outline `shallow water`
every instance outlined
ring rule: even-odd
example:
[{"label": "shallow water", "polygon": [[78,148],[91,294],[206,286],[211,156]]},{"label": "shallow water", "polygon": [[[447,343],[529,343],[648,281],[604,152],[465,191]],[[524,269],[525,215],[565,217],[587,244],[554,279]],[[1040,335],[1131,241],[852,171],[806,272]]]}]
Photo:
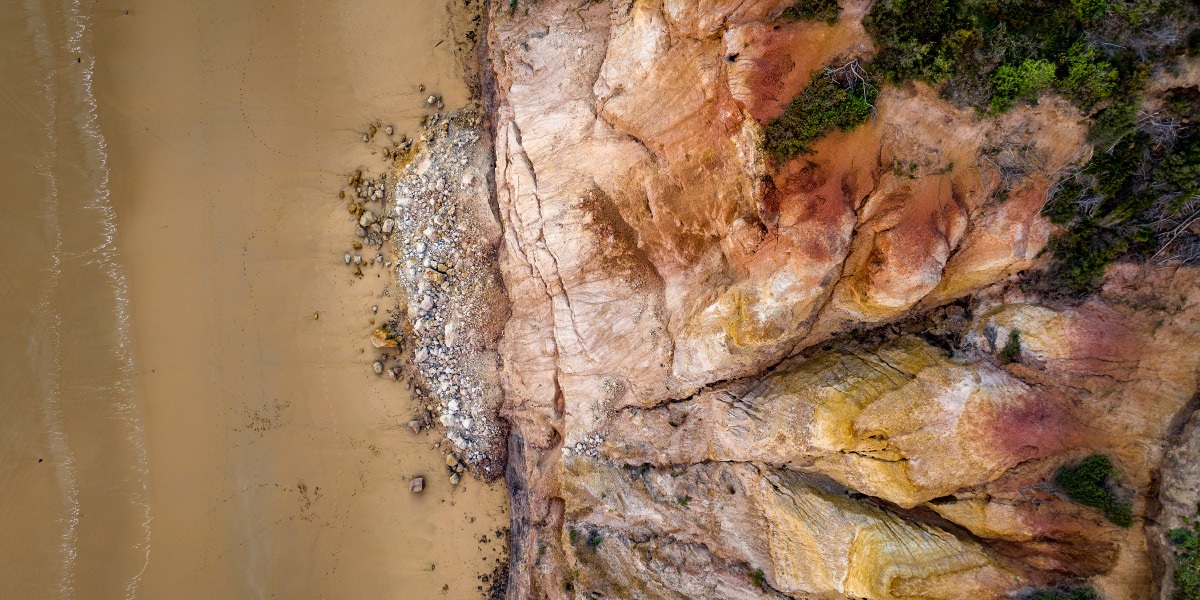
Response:
[{"label": "shallow water", "polygon": [[[386,274],[376,268],[357,281],[341,262],[353,231],[337,192],[346,172],[383,166],[359,138],[368,121],[380,118],[411,134],[423,110],[421,83],[455,107],[466,100],[453,60],[444,4],[418,0],[353,0],[279,3],[233,0],[198,2],[132,0],[119,6],[64,0],[21,0],[0,13],[0,176],[6,184],[0,207],[0,266],[0,540],[0,598],[248,598],[477,597],[475,576],[490,571],[499,546],[476,541],[506,524],[504,490],[469,480],[452,488],[429,435],[415,436],[404,427],[413,409],[401,386],[371,373],[369,307],[390,307]],[[428,475],[424,494],[408,493],[409,478]]]}]

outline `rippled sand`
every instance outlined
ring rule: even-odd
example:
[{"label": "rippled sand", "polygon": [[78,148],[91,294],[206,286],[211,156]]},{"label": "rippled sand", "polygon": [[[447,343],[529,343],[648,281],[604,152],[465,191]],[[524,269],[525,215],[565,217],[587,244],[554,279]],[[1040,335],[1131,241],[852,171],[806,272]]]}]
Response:
[{"label": "rippled sand", "polygon": [[[24,0],[1,14],[0,174],[8,191],[0,204],[0,310],[0,538],[0,596],[19,598],[478,598],[476,576],[491,571],[501,543],[478,541],[507,525],[505,491],[469,479],[452,488],[430,434],[414,435],[405,427],[413,408],[402,387],[370,372],[370,306],[387,309],[386,274],[379,268],[357,281],[341,261],[353,232],[338,191],[347,171],[383,168],[359,138],[368,121],[379,118],[410,134],[424,109],[419,84],[445,96],[448,110],[464,102],[442,3],[417,0],[130,2],[122,4]],[[408,480],[427,475],[426,492],[410,494]]]}]

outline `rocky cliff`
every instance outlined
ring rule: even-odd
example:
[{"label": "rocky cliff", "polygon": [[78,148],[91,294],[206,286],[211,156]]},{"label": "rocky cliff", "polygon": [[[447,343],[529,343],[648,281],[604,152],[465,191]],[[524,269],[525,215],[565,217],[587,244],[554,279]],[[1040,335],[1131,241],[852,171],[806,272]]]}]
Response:
[{"label": "rocky cliff", "polygon": [[[1152,597],[1162,591],[1171,556],[1163,535],[1195,506],[1196,394],[1200,354],[1200,292],[1195,271],[1175,265],[1125,264],[1112,269],[1101,292],[1082,300],[1052,301],[1023,285],[1022,273],[1039,267],[1054,227],[1041,213],[1050,188],[1088,153],[1086,116],[1053,95],[989,118],[950,104],[925,85],[882,86],[866,124],[822,137],[808,154],[780,163],[763,155],[763,129],[821,68],[869,56],[874,48],[861,23],[870,3],[849,0],[834,23],[779,19],[789,0],[523,0],[494,8],[487,32],[495,159],[495,204],[503,232],[498,262],[512,310],[499,343],[513,520],[509,598],[1005,598],[1047,587],[1089,585],[1107,599]],[[1109,458],[1113,470],[1106,488],[1128,514],[1119,518],[1072,498],[1062,483],[1062,470],[1098,454]]]}]

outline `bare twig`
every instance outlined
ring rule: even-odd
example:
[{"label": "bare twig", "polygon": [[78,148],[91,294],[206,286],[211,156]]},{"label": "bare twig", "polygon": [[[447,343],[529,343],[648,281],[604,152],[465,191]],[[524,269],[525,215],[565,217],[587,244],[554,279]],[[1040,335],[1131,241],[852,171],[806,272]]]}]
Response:
[{"label": "bare twig", "polygon": [[[824,75],[832,82],[845,90],[863,94],[865,97],[872,98],[878,94],[878,88],[871,84],[867,73],[856,57],[837,68],[827,67],[824,71]],[[871,112],[873,118],[876,113],[875,103],[871,101]]]},{"label": "bare twig", "polygon": [[1143,112],[1139,117],[1136,123],[1137,128],[1149,135],[1155,143],[1166,148],[1173,147],[1179,136],[1189,125],[1184,124],[1179,118],[1161,109],[1150,112]]}]

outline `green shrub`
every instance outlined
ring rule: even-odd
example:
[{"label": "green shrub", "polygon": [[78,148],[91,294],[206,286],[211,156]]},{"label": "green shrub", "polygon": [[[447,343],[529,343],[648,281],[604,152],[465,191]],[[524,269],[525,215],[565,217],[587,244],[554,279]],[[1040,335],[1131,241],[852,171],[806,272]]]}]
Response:
[{"label": "green shrub", "polygon": [[1175,565],[1173,573],[1175,588],[1171,600],[1200,600],[1200,518],[1194,518],[1185,520],[1185,527],[1171,530],[1168,534],[1168,539],[1175,547]]},{"label": "green shrub", "polygon": [[603,536],[597,531],[591,531],[588,536],[587,544],[590,548],[594,550],[598,548],[603,541]]},{"label": "green shrub", "polygon": [[1137,115],[1141,105],[1141,97],[1129,97],[1113,102],[1110,106],[1099,113],[1094,124],[1090,129],[1088,135],[1089,141],[1101,151],[1107,151],[1123,138],[1135,132],[1136,128]]},{"label": "green shrub", "polygon": [[1019,360],[1021,348],[1020,335],[1020,331],[1014,328],[1009,333],[1007,342],[1001,351],[999,357],[1002,364],[1010,364]]},{"label": "green shrub", "polygon": [[1091,587],[1067,590],[1051,589],[1036,591],[1029,597],[1029,600],[1100,600],[1099,596]]},{"label": "green shrub", "polygon": [[[1136,0],[1110,3],[1106,0],[878,0],[862,22],[878,48],[870,69],[884,81],[922,80],[939,86],[943,96],[961,105],[1002,112],[1022,98],[1047,88],[1047,63],[1056,66],[1062,81],[1059,89],[1086,111],[1096,107],[1120,88],[1128,89],[1142,62],[1180,54],[1193,42],[1200,47],[1200,35],[1187,35],[1193,30],[1196,11],[1181,0]],[[1109,56],[1100,56],[1089,40],[1102,40]]]},{"label": "green shrub", "polygon": [[1104,14],[1108,8],[1107,0],[1072,0],[1072,4],[1075,10],[1077,18],[1082,21],[1087,22],[1093,21]]},{"label": "green shrub", "polygon": [[823,21],[832,25],[837,21],[840,11],[840,6],[836,0],[798,0],[795,4],[788,8],[781,14],[781,18],[793,20],[810,20]]},{"label": "green shrub", "polygon": [[759,588],[765,590],[766,586],[765,573],[761,568],[756,568],[749,575],[752,583]]},{"label": "green shrub", "polygon": [[873,70],[886,80],[895,81],[918,79],[933,82],[943,80],[953,73],[954,59],[946,45],[951,33],[959,29],[971,29],[967,25],[961,0],[878,0],[863,21],[864,26],[875,40],[878,51],[872,63]]},{"label": "green shrub", "polygon": [[1068,52],[1066,59],[1067,74],[1059,85],[1060,90],[1069,98],[1073,100],[1085,111],[1111,96],[1118,82],[1119,76],[1117,71],[1110,63],[1098,60],[1096,51],[1086,42],[1082,40],[1075,43]]},{"label": "green shrub", "polygon": [[849,130],[862,123],[872,114],[876,91],[866,84],[846,87],[829,76],[827,71],[814,76],[807,87],[796,96],[785,109],[782,115],[765,126],[764,150],[771,157],[780,163],[799,155],[811,152],[811,144],[833,129]]},{"label": "green shrub", "polygon": [[[1100,114],[1097,123],[1105,126],[1093,134],[1093,138],[1106,144],[1098,147],[1091,161],[1079,172],[1069,177],[1051,197],[1043,212],[1054,222],[1067,228],[1052,237],[1049,248],[1053,253],[1050,276],[1059,291],[1074,295],[1085,294],[1095,290],[1109,265],[1125,256],[1151,256],[1159,247],[1160,241],[1156,229],[1179,213],[1186,202],[1200,194],[1200,136],[1184,129],[1168,144],[1142,132],[1132,131],[1138,102],[1136,98],[1115,103]],[[1200,113],[1182,104],[1171,109]],[[1200,101],[1198,90],[1192,105]]]},{"label": "green shrub", "polygon": [[1051,268],[1051,277],[1058,291],[1071,296],[1081,296],[1095,291],[1109,266],[1130,251],[1132,242],[1147,243],[1152,234],[1144,229],[1136,231],[1137,235],[1124,235],[1120,231],[1089,224],[1075,226],[1052,237],[1049,247],[1054,256],[1054,262]]},{"label": "green shrub", "polygon": [[1176,212],[1185,201],[1200,194],[1200,138],[1193,135],[1182,138],[1173,151],[1164,156],[1155,171],[1155,181],[1165,194],[1172,194],[1176,199],[1165,207],[1166,212]]},{"label": "green shrub", "polygon": [[1011,108],[1017,100],[1036,97],[1042,90],[1050,86],[1055,80],[1055,66],[1047,60],[1034,60],[1026,59],[1018,66],[1002,65],[993,72],[992,78],[994,93],[991,102],[991,109],[996,112],[1004,112]]},{"label": "green shrub", "polygon": [[1086,506],[1098,509],[1112,522],[1119,526],[1129,528],[1132,524],[1132,504],[1120,500],[1113,490],[1111,481],[1117,473],[1107,455],[1097,454],[1088,457],[1079,463],[1062,468],[1056,476],[1056,482],[1065,492],[1070,499]]}]

